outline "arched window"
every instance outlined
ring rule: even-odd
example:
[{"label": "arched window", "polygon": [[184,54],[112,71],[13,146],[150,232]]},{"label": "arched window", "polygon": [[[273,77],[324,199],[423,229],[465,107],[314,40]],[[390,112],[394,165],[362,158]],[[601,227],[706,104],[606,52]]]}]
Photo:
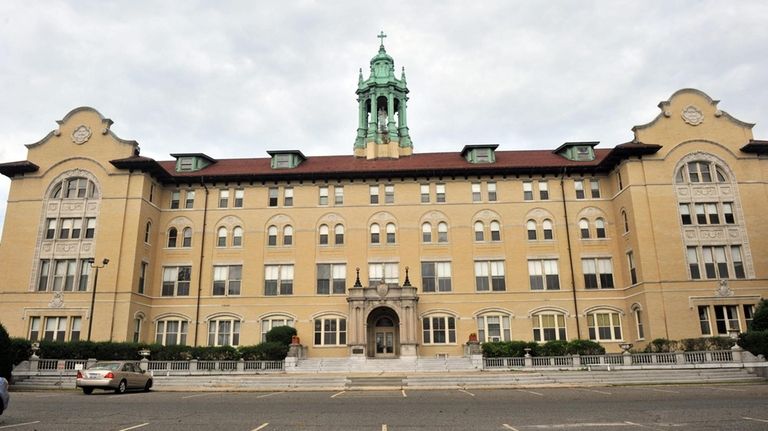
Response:
[{"label": "arched window", "polygon": [[322,245],[328,245],[329,241],[329,229],[327,225],[321,225],[319,228],[319,244]]},{"label": "arched window", "polygon": [[425,344],[452,344],[456,343],[456,328],[455,319],[453,316],[443,315],[431,315],[422,318],[423,342]]},{"label": "arched window", "polygon": [[232,242],[232,246],[235,247],[241,247],[243,242],[243,228],[239,226],[236,226],[233,230]]},{"label": "arched window", "polygon": [[277,244],[277,227],[275,226],[269,226],[268,229],[268,245],[271,246],[276,246]]},{"label": "arched window", "polygon": [[603,218],[598,218],[595,220],[596,232],[596,237],[599,238],[606,238],[606,235],[605,222]]},{"label": "arched window", "polygon": [[371,225],[370,230],[370,243],[373,244],[379,244],[380,242],[380,229],[379,225],[375,223]]},{"label": "arched window", "polygon": [[386,226],[386,233],[387,243],[390,244],[394,244],[396,241],[396,229],[395,224],[389,222]]},{"label": "arched window", "polygon": [[293,243],[293,230],[292,226],[288,225],[284,227],[283,232],[283,245],[292,245]]},{"label": "arched window", "polygon": [[539,313],[532,316],[533,337],[534,341],[541,342],[556,340],[567,340],[566,333],[565,316],[561,313]]},{"label": "arched window", "polygon": [[482,222],[478,221],[474,223],[474,229],[475,241],[484,241],[484,225]]},{"label": "arched window", "polygon": [[432,227],[430,223],[423,223],[422,226],[422,242],[425,243],[431,243],[432,241]]},{"label": "arched window", "polygon": [[582,218],[579,221],[580,236],[582,239],[586,239],[590,238],[589,223],[587,219]]},{"label": "arched window", "polygon": [[191,247],[192,241],[192,229],[189,227],[185,227],[187,228],[184,228],[182,233],[183,237],[182,247],[186,248]]},{"label": "arched window", "polygon": [[264,342],[266,341],[266,334],[272,329],[279,326],[287,326],[294,327],[294,320],[292,317],[285,315],[273,315],[263,318],[261,321],[261,341]]},{"label": "arched window", "polygon": [[167,247],[170,248],[175,248],[177,245],[178,232],[176,228],[175,227],[171,227],[168,231],[167,238]]},{"label": "arched window", "polygon": [[551,221],[552,220],[546,219],[542,222],[542,225],[543,239],[548,240],[552,240],[553,238],[553,225]]},{"label": "arched window", "polygon": [[526,224],[527,234],[527,239],[530,240],[536,240],[537,238],[537,226],[535,221],[533,220],[528,220]]},{"label": "arched window", "polygon": [[97,197],[97,191],[94,183],[86,178],[78,177],[72,177],[63,180],[54,186],[49,197],[56,199],[66,198],[69,199],[75,199],[92,198]]},{"label": "arched window", "polygon": [[606,310],[599,310],[587,314],[587,320],[590,340],[599,341],[609,341],[622,340],[621,321],[619,313],[614,311]]},{"label": "arched window", "polygon": [[156,327],[156,335],[155,342],[164,345],[185,345],[187,336],[189,322],[185,320],[171,319],[167,320],[158,320]]},{"label": "arched window", "polygon": [[629,227],[628,218],[626,213],[623,209],[621,212],[622,219],[623,221],[624,233],[628,233],[629,231]]},{"label": "arched window", "polygon": [[238,346],[239,344],[241,322],[239,319],[229,318],[221,318],[217,319],[213,319],[208,322],[208,346]]},{"label": "arched window", "polygon": [[314,319],[314,345],[318,346],[327,345],[338,345],[342,346],[346,344],[346,318],[335,316],[327,316],[325,317],[319,317]]},{"label": "arched window", "polygon": [[700,183],[723,182],[729,181],[727,176],[723,168],[717,164],[709,161],[692,161],[681,166],[676,175],[676,183]]},{"label": "arched window", "polygon": [[144,242],[148,244],[150,242],[151,236],[151,225],[152,227],[151,221],[148,221],[146,224],[145,229]]},{"label": "arched window", "polygon": [[448,242],[448,224],[445,222],[441,222],[439,223],[438,224],[438,243],[444,243]]},{"label": "arched window", "polygon": [[483,342],[511,341],[510,328],[510,317],[508,314],[492,313],[488,313],[476,317],[478,341]]},{"label": "arched window", "polygon": [[494,220],[495,221],[491,221],[490,226],[491,241],[500,241],[500,224],[499,222]]},{"label": "arched window", "polygon": [[345,230],[343,225],[341,224],[337,224],[334,229],[335,235],[335,244],[338,245],[343,245],[344,243],[344,236]]},{"label": "arched window", "polygon": [[224,227],[220,227],[217,232],[217,247],[226,247],[226,243],[228,234],[227,229]]}]

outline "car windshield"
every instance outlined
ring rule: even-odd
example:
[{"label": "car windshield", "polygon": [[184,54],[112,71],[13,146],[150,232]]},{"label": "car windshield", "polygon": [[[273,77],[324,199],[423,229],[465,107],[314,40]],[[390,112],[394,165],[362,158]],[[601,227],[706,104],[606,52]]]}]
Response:
[{"label": "car windshield", "polygon": [[121,364],[116,362],[112,362],[108,363],[98,363],[88,369],[95,370],[106,370],[115,371],[120,369]]}]

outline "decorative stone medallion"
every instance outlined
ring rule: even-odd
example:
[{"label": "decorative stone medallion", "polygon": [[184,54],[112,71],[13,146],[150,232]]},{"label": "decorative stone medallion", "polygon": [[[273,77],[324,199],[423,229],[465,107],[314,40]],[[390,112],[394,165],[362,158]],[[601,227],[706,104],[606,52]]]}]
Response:
[{"label": "decorative stone medallion", "polygon": [[54,293],[53,291],[53,297],[49,303],[49,305],[48,303],[49,308],[62,308],[64,304],[63,292],[59,291],[55,291]]},{"label": "decorative stone medallion", "polygon": [[728,280],[720,280],[716,292],[716,296],[723,297],[729,297],[734,295],[734,293],[730,288],[728,284]]},{"label": "decorative stone medallion", "polygon": [[694,105],[690,105],[683,109],[681,114],[684,121],[690,125],[695,126],[699,125],[703,122],[704,116],[702,112]]},{"label": "decorative stone medallion", "polygon": [[73,131],[72,136],[72,141],[76,144],[80,145],[88,141],[92,135],[91,131],[88,127],[84,125],[80,125]]},{"label": "decorative stone medallion", "polygon": [[388,290],[388,285],[385,283],[380,283],[377,287],[376,289],[378,294],[379,294],[380,298],[384,298],[387,294],[389,289]]}]

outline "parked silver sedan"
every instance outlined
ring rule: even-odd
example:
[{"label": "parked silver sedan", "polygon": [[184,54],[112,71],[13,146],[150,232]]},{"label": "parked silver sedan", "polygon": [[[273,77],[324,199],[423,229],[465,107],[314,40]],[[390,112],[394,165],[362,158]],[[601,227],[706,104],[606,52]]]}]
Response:
[{"label": "parked silver sedan", "polygon": [[151,375],[140,369],[139,365],[135,362],[119,361],[111,361],[109,362],[98,362],[89,368],[85,370],[77,372],[76,387],[82,388],[84,394],[91,394],[94,389],[114,390],[117,393],[124,393],[129,389],[140,389],[148,392],[152,386],[153,382]]},{"label": "parked silver sedan", "polygon": [[3,411],[8,408],[9,400],[9,394],[8,389],[9,385],[8,381],[4,378],[0,376],[0,415],[2,415]]}]

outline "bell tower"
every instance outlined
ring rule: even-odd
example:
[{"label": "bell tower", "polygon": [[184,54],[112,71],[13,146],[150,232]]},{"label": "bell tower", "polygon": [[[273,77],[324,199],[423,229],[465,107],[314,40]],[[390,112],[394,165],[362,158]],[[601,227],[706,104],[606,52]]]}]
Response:
[{"label": "bell tower", "polygon": [[357,92],[359,107],[359,125],[357,131],[357,136],[354,146],[354,156],[369,159],[388,158],[396,158],[412,155],[413,148],[407,124],[406,107],[408,90],[406,84],[405,72],[403,67],[400,79],[396,78],[394,72],[394,62],[391,56],[387,54],[383,42],[386,35],[382,32],[377,36],[381,41],[378,54],[370,60],[370,76],[364,81],[362,69],[360,69]]}]

